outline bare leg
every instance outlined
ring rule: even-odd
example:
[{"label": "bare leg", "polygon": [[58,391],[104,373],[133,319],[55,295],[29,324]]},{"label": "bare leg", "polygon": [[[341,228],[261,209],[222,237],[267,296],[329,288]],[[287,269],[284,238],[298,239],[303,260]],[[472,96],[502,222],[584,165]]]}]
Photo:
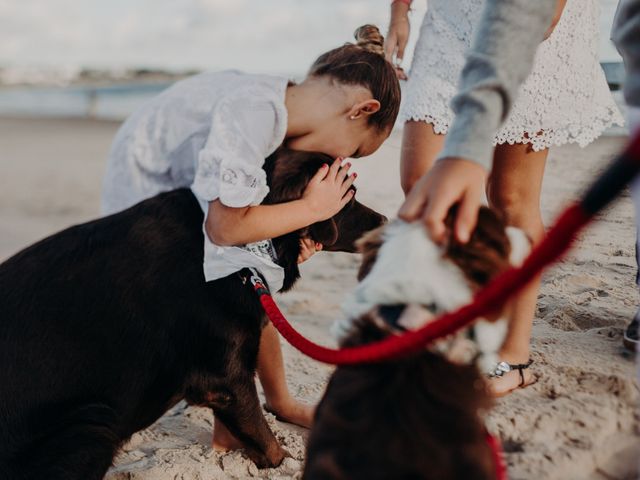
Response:
[{"label": "bare leg", "polygon": [[301,426],[311,428],[315,407],[296,400],[290,393],[286,383],[284,362],[278,332],[269,321],[263,330],[260,343],[257,372],[265,394],[267,410],[274,414],[278,419]]},{"label": "bare leg", "polygon": [[[495,152],[493,166],[487,186],[487,196],[491,206],[504,214],[508,224],[523,229],[536,244],[543,238],[544,230],[540,210],[540,194],[548,150],[533,152],[527,144],[499,145]],[[539,276],[514,298],[510,307],[511,311],[509,331],[501,350],[501,360],[514,364],[525,363],[529,360],[531,330],[535,311],[540,282]],[[517,371],[513,371],[498,379],[493,379],[490,383],[491,390],[498,396],[518,387],[521,378]],[[534,380],[529,370],[524,370],[526,384]]]},{"label": "bare leg", "polygon": [[433,125],[425,122],[414,121],[410,121],[405,123],[403,131],[402,150],[401,155],[401,185],[405,195],[409,192],[417,180],[432,167],[436,157],[442,148],[444,143],[445,135],[436,134],[433,129]]}]

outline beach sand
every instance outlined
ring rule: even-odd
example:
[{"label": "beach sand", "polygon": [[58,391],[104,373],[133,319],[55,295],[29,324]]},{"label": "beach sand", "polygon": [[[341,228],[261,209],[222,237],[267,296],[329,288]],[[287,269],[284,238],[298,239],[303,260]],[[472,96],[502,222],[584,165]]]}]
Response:
[{"label": "beach sand", "polygon": [[[539,380],[535,385],[499,400],[489,419],[489,427],[502,437],[511,479],[636,479],[640,440],[636,407],[639,399],[633,358],[621,348],[622,331],[639,303],[635,276],[633,211],[626,194],[581,236],[570,256],[545,273],[533,333],[533,369]],[[5,259],[28,244],[67,226],[98,216],[101,183],[108,147],[119,124],[99,121],[0,118],[0,259]],[[276,435],[291,455],[278,469],[260,471],[239,452],[221,454],[210,451],[212,416],[207,409],[188,407],[180,403],[147,430],[135,434],[116,461],[107,478],[111,480],[219,479],[234,478],[295,478],[300,476],[306,431],[277,422],[270,414],[266,416]],[[323,344],[333,345],[327,327],[341,314],[339,307],[345,293],[354,287],[358,259],[357,255],[320,253],[302,266],[303,278],[293,291],[276,299],[286,315],[302,333]],[[542,206],[547,225],[624,144],[624,137],[604,137],[585,149],[570,145],[552,150],[545,179]],[[400,136],[396,131],[376,155],[356,162],[360,200],[392,217],[401,201],[398,172]],[[332,368],[310,360],[284,344],[288,382],[295,396],[310,403],[319,400]]]}]

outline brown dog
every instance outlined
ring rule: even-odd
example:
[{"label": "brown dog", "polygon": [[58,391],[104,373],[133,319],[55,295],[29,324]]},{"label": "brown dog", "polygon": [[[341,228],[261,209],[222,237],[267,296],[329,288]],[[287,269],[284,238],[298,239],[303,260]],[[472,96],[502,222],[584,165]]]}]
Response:
[{"label": "brown dog", "polygon": [[[66,229],[27,248],[0,265],[0,480],[97,480],[103,477],[120,446],[135,432],[149,426],[179,400],[211,408],[235,436],[244,443],[247,454],[260,467],[278,466],[285,454],[262,415],[254,380],[261,331],[266,321],[262,307],[245,270],[208,283],[203,277],[203,212],[190,190],[181,189],[161,194],[114,215]],[[355,251],[355,239],[384,222],[384,217],[353,199],[333,218],[273,239],[278,261],[285,271],[283,291],[291,288],[300,275],[297,264],[302,236],[322,243],[327,251]],[[278,203],[300,198],[311,177],[332,158],[321,154],[279,150],[265,162],[270,191],[266,203]]]},{"label": "brown dog", "polygon": [[[317,411],[314,426],[309,438],[304,478],[309,480],[324,479],[422,479],[445,480],[494,479],[496,474],[492,451],[487,442],[483,415],[491,406],[491,399],[485,390],[484,381],[474,361],[479,357],[490,356],[501,344],[504,334],[504,325],[483,321],[465,332],[444,340],[420,353],[394,361],[336,368]],[[340,344],[345,347],[367,344],[424,324],[429,318],[467,303],[475,291],[512,264],[520,261],[528,249],[528,242],[521,232],[510,229],[488,208],[480,210],[478,225],[469,243],[462,245],[451,241],[445,248],[439,248],[427,238],[422,226],[396,222],[368,235],[360,243],[364,258],[360,272],[362,282],[344,306],[351,320],[339,324]]]}]

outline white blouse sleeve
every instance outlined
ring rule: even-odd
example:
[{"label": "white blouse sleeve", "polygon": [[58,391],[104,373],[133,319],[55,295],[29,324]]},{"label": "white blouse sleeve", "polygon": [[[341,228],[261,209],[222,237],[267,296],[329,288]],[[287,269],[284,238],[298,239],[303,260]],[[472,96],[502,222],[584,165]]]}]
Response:
[{"label": "white blouse sleeve", "polygon": [[217,199],[226,206],[238,208],[258,204],[262,201],[269,191],[266,180],[266,174],[262,167],[264,161],[282,142],[286,133],[286,110],[281,99],[267,91],[260,94],[255,90],[249,91],[239,91],[219,102],[213,112],[211,128],[207,141],[198,156],[198,162],[192,189],[197,196],[209,202]]}]

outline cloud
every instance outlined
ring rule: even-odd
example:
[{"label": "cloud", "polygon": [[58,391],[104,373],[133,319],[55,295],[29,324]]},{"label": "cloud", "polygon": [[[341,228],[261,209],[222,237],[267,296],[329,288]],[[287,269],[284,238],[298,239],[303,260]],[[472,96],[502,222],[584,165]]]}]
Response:
[{"label": "cloud", "polygon": [[113,0],[109,3],[99,0],[80,2],[73,0],[0,0],[0,64],[69,64],[87,66],[150,66],[216,68],[236,68],[257,71],[302,73],[319,53],[350,40],[353,30],[362,23],[375,21],[385,30],[389,6],[388,0],[327,0],[320,2],[313,0],[184,0]]},{"label": "cloud", "polygon": [[[297,75],[303,73],[317,56],[327,50],[351,40],[354,29],[365,23],[376,23],[384,33],[387,27],[390,0],[83,0],[0,0],[0,65],[49,65],[109,68],[140,67],[220,69],[235,68],[248,71]],[[416,39],[426,2],[415,0],[412,18],[412,43]],[[411,47],[405,56],[410,59]]]}]

